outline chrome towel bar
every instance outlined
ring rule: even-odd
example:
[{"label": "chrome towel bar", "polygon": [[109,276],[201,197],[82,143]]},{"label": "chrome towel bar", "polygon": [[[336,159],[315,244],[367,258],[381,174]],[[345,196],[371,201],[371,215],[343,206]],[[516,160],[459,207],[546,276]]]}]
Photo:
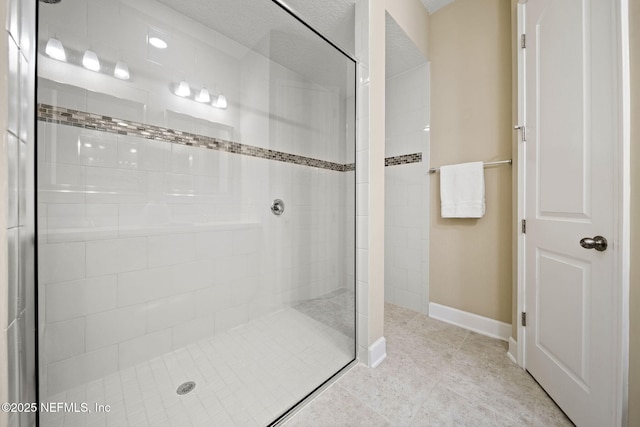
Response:
[{"label": "chrome towel bar", "polygon": [[[489,162],[484,162],[484,166],[491,166],[496,165],[507,164],[511,165],[512,163],[512,159],[508,159],[508,160],[495,161]],[[430,168],[429,171],[430,174],[433,174],[440,170],[439,166],[438,168]]]}]

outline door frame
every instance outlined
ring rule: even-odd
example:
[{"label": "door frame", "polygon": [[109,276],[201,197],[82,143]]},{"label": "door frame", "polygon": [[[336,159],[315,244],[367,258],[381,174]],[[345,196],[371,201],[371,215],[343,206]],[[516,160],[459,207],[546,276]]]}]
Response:
[{"label": "door frame", "polygon": [[[615,26],[617,50],[617,129],[617,136],[614,142],[614,158],[617,164],[614,180],[616,187],[614,193],[616,217],[614,225],[615,234],[611,248],[614,252],[614,279],[618,332],[616,350],[617,358],[616,399],[616,425],[628,426],[629,333],[630,247],[630,125],[631,121],[630,106],[629,23],[628,0],[614,0],[616,15]],[[520,315],[527,310],[526,293],[525,247],[526,235],[522,233],[521,224],[525,216],[526,192],[526,142],[522,142],[520,131],[517,135],[517,221],[517,272],[516,276],[517,308],[516,316],[513,320],[517,322],[517,364],[526,370],[526,328],[522,324]],[[526,29],[526,4],[528,0],[517,0],[517,43],[517,91],[517,125],[526,126],[525,89],[525,51],[520,46],[520,37]]]}]

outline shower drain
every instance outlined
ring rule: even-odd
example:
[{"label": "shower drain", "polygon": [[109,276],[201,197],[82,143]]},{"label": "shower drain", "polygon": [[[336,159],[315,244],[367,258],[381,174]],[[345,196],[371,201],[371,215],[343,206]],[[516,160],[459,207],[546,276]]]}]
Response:
[{"label": "shower drain", "polygon": [[184,395],[190,392],[195,389],[196,385],[196,383],[192,381],[189,381],[184,383],[179,386],[178,387],[176,391],[178,395]]}]

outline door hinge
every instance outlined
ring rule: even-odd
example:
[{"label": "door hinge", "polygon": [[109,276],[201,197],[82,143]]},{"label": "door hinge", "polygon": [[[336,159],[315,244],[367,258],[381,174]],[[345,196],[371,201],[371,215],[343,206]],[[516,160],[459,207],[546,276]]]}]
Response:
[{"label": "door hinge", "polygon": [[523,234],[526,234],[526,219],[522,219],[521,228]]},{"label": "door hinge", "polygon": [[521,48],[526,48],[526,34],[522,34],[521,37]]},{"label": "door hinge", "polygon": [[521,325],[524,327],[526,327],[526,312],[522,312],[521,315]]},{"label": "door hinge", "polygon": [[516,130],[520,130],[521,132],[521,139],[524,143],[526,140],[526,126],[522,125],[517,125],[513,127]]}]

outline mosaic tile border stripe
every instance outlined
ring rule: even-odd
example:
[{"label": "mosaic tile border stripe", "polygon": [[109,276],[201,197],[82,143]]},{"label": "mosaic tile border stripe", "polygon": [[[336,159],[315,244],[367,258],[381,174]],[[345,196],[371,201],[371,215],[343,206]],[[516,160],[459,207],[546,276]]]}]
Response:
[{"label": "mosaic tile border stripe", "polygon": [[[91,113],[40,103],[37,108],[37,116],[39,121],[65,125],[123,135],[127,135],[156,140],[177,144],[210,149],[306,166],[342,172],[355,171],[355,163],[341,164],[244,144],[207,136],[190,133]],[[414,163],[422,161],[422,152],[385,158],[385,166],[393,166]]]},{"label": "mosaic tile border stripe", "polygon": [[409,154],[391,157],[385,158],[385,166],[392,166],[408,164],[422,162],[422,153],[412,153],[414,154]]},{"label": "mosaic tile border stripe", "polygon": [[37,111],[38,120],[46,122],[71,126],[117,134],[133,136],[162,141],[177,144],[210,149],[295,164],[342,172],[355,171],[355,164],[341,164],[278,151],[234,142],[212,137],[155,126],[71,109],[43,104],[38,104]]}]

